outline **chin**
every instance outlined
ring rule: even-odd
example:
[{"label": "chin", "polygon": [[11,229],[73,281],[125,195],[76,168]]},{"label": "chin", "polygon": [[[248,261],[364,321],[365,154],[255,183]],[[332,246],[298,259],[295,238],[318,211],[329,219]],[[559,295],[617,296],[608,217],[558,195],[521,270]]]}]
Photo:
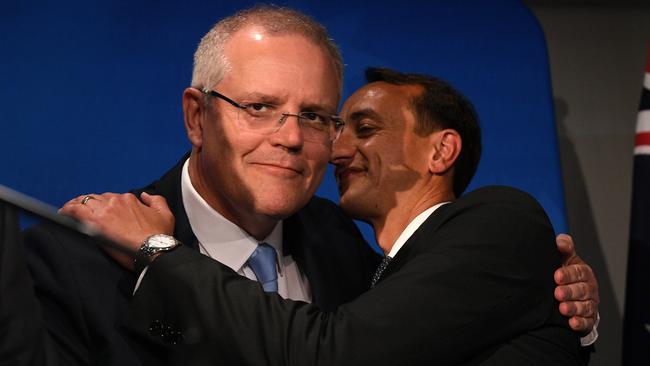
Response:
[{"label": "chin", "polygon": [[345,214],[356,220],[368,222],[370,218],[377,216],[378,210],[378,205],[382,196],[378,196],[374,190],[365,186],[358,186],[348,186],[346,190],[342,190],[339,204]]},{"label": "chin", "polygon": [[297,197],[293,195],[279,195],[265,199],[257,200],[256,211],[263,214],[276,219],[284,219],[294,214],[305,206],[310,199],[303,197]]},{"label": "chin", "polygon": [[359,198],[356,199],[349,194],[342,194],[340,201],[340,206],[346,215],[347,215],[354,219],[359,220],[363,220],[363,210],[361,205],[359,205]]}]

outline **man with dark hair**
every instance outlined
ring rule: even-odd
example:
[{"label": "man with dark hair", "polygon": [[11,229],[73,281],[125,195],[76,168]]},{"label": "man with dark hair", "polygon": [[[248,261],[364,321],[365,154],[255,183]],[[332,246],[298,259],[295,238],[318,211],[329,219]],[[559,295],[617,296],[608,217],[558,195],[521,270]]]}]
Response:
[{"label": "man with dark hair", "polygon": [[421,85],[424,89],[423,93],[412,100],[413,108],[417,118],[414,132],[419,135],[427,135],[440,128],[450,128],[459,132],[461,138],[464,142],[462,150],[454,166],[454,193],[456,197],[460,196],[472,179],[479,163],[481,152],[481,133],[477,121],[478,117],[471,103],[462,95],[458,93],[446,83],[438,79],[416,74],[405,74],[383,68],[367,68],[366,73],[366,78],[369,83],[382,81],[396,85]]},{"label": "man with dark hair", "polygon": [[[333,311],[326,312],[313,305],[288,300],[261,290],[258,284],[248,281],[220,263],[182,246],[170,245],[154,255],[131,302],[131,330],[141,356],[150,364],[207,364],[211,362],[244,365],[397,365],[520,364],[583,365],[579,338],[566,323],[553,296],[552,272],[560,263],[551,224],[539,204],[527,194],[508,187],[485,187],[459,197],[474,174],[480,155],[480,133],[474,108],[463,96],[442,80],[422,75],[404,74],[389,70],[370,69],[368,84],[354,93],[344,104],[341,116],[347,125],[333,145],[332,159],[341,196],[341,206],[348,215],[372,224],[377,241],[386,255],[372,281],[372,289]],[[132,211],[142,222],[165,222],[171,214],[161,204],[152,209],[141,204],[116,202],[111,196],[99,196],[92,210],[76,210],[73,202],[65,210],[100,226],[109,236],[121,239],[134,250],[140,248],[140,241],[121,237],[120,226],[131,220]],[[154,224],[139,232],[140,237],[169,231],[170,227]]]}]

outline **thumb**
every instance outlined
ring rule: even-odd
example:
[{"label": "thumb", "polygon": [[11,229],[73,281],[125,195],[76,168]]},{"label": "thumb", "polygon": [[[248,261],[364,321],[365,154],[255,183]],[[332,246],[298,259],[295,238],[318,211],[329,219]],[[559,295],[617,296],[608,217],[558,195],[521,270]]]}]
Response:
[{"label": "thumb", "polygon": [[146,192],[143,192],[140,197],[141,197],[143,203],[147,206],[153,209],[158,212],[162,213],[166,212],[170,212],[168,206],[164,197],[159,195],[151,195]]},{"label": "thumb", "polygon": [[576,254],[572,239],[569,235],[565,234],[559,234],[556,238],[557,247],[560,252],[563,256],[571,256]]},{"label": "thumb", "polygon": [[562,257],[562,266],[578,263],[581,261],[576,252],[575,247],[573,240],[569,235],[565,234],[561,234],[556,237],[556,244],[559,251]]}]

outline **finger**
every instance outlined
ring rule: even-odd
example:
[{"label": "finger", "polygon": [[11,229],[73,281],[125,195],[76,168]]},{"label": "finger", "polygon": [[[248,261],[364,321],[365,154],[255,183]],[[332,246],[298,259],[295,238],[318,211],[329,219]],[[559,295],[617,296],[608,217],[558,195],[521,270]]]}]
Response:
[{"label": "finger", "polygon": [[583,282],[573,284],[560,286],[556,287],[555,292],[555,296],[558,301],[577,301],[594,300],[593,295],[590,290],[590,286]]},{"label": "finger", "polygon": [[76,198],[65,203],[57,212],[60,214],[62,214],[67,215],[70,210],[74,207],[78,205],[80,205],[80,203],[76,201]]},{"label": "finger", "polygon": [[558,249],[563,256],[568,257],[576,255],[575,248],[571,236],[564,234],[559,234],[556,238],[556,244]]},{"label": "finger", "polygon": [[573,264],[586,264],[577,254],[573,240],[569,235],[565,234],[561,234],[556,237],[556,243],[558,250],[561,254],[562,266],[567,266]]},{"label": "finger", "polygon": [[569,319],[569,324],[572,330],[573,330],[577,332],[586,333],[592,330],[593,328],[594,322],[591,318],[573,317]]},{"label": "finger", "polygon": [[567,317],[573,317],[575,316],[585,318],[592,318],[595,322],[596,314],[596,306],[594,301],[590,300],[584,301],[567,301],[559,303],[559,309],[561,314]]},{"label": "finger", "polygon": [[164,197],[159,195],[151,195],[145,192],[140,195],[143,203],[157,211],[157,212],[167,214],[165,213],[169,212],[169,208]]},{"label": "finger", "polygon": [[557,284],[562,285],[583,282],[593,281],[594,277],[593,272],[589,266],[585,264],[574,264],[572,265],[565,266],[556,270],[554,274],[554,278]]},{"label": "finger", "polygon": [[149,207],[153,206],[152,205],[153,198],[154,196],[147,193],[147,192],[143,192],[140,194],[140,198],[143,203]]},{"label": "finger", "polygon": [[85,195],[81,195],[83,196],[78,196],[68,201],[63,205],[65,206],[71,204],[80,204],[80,203]]},{"label": "finger", "polygon": [[141,205],[142,203],[134,194],[130,193],[123,193],[125,194],[120,194],[115,196],[118,200],[130,206],[134,205],[137,206]]},{"label": "finger", "polygon": [[80,204],[94,209],[100,206],[102,202],[100,198],[99,199],[97,195],[86,195]]},{"label": "finger", "polygon": [[59,210],[59,214],[70,216],[75,218],[79,220],[85,221],[90,220],[93,214],[92,208],[79,204],[75,203],[67,204]]}]

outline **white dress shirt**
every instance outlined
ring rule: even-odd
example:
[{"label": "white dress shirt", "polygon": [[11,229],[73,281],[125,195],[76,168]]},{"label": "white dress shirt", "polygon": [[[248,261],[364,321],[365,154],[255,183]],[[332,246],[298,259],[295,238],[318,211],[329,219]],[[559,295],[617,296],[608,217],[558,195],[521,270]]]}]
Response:
[{"label": "white dress shirt", "polygon": [[[192,185],[188,171],[189,158],[183,166],[181,178],[181,186],[183,203],[191,227],[199,243],[199,248],[202,253],[220,262],[245,277],[256,281],[256,275],[247,264],[248,259],[258,245],[258,241],[241,228],[228,220],[210,206],[198,193]],[[283,222],[279,221],[271,233],[262,241],[272,246],[277,251],[278,287],[278,294],[284,298],[301,301],[311,302],[311,292],[307,278],[300,270],[290,255],[284,256],[282,242]]]}]

